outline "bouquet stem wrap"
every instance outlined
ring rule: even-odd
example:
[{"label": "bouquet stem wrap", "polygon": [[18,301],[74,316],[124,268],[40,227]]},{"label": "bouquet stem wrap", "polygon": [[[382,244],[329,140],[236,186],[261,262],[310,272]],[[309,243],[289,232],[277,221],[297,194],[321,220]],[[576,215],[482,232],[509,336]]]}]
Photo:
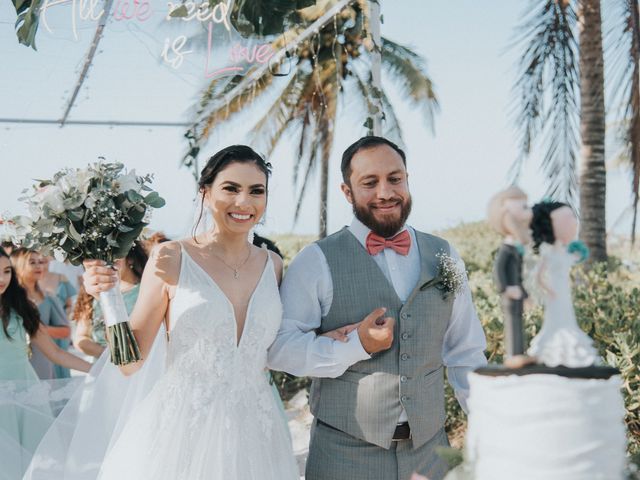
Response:
[{"label": "bouquet stem wrap", "polygon": [[111,362],[117,366],[125,365],[139,361],[141,357],[138,345],[128,322],[128,315],[118,283],[108,291],[100,292],[100,303],[102,308],[106,330],[107,341],[110,347]]}]

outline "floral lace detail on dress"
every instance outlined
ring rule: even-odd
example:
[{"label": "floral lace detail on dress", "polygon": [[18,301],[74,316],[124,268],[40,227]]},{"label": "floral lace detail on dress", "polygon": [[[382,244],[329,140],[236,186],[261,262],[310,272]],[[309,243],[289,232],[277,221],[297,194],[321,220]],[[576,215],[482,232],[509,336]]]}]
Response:
[{"label": "floral lace detail on dress", "polygon": [[269,346],[273,343],[281,321],[282,310],[274,268],[269,258],[250,300],[241,340],[237,343],[236,321],[232,305],[208,274],[189,257],[183,246],[180,274],[175,293],[170,303],[171,335],[167,347],[166,370],[143,401],[137,405],[102,464],[98,480],[297,480],[299,475],[284,417],[280,412],[264,371]]},{"label": "floral lace detail on dress", "polygon": [[[172,304],[172,311],[178,308],[182,310],[179,319],[173,327],[168,348],[168,368],[162,404],[166,419],[177,410],[187,410],[192,430],[197,431],[199,425],[221,409],[236,412],[239,419],[247,418],[242,412],[252,411],[251,421],[255,423],[256,417],[267,442],[273,425],[273,397],[264,373],[268,348],[275,338],[280,322],[282,309],[270,259],[251,297],[240,343],[236,345],[234,336],[236,320],[231,304],[213,281],[183,250],[183,268],[191,273],[184,285],[180,285]],[[215,315],[207,314],[202,310],[211,308],[212,296],[216,297],[215,304],[225,306]],[[228,424],[226,428],[243,428],[235,424]],[[254,304],[259,304],[261,308],[252,308]]]}]

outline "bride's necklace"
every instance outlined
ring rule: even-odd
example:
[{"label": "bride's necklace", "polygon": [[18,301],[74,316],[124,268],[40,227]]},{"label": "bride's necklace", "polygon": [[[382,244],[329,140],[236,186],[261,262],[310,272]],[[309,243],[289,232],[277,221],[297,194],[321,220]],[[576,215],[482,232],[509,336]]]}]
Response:
[{"label": "bride's necklace", "polygon": [[234,279],[239,279],[239,272],[241,268],[245,265],[251,256],[252,250],[249,246],[247,257],[240,263],[235,265],[229,265],[224,259],[224,258],[217,254],[210,247],[209,249],[212,254],[220,260],[223,264],[234,272]]}]

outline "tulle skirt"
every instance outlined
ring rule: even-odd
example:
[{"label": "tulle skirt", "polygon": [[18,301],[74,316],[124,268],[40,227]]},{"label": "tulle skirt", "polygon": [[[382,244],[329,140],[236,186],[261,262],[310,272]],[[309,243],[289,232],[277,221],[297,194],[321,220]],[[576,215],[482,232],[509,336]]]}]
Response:
[{"label": "tulle skirt", "polygon": [[249,390],[215,391],[212,396],[200,391],[198,387],[179,389],[179,399],[168,381],[161,380],[147,399],[136,408],[117,442],[106,458],[98,480],[297,480],[299,476],[297,465],[293,454],[289,432],[265,375],[259,375]]},{"label": "tulle skirt", "polygon": [[36,449],[58,413],[77,388],[82,379],[77,378],[71,379],[42,381],[37,379],[25,380],[0,380],[0,480],[13,480],[20,479],[29,464]]},{"label": "tulle skirt", "polygon": [[164,332],[162,328],[141,371],[130,377],[125,377],[109,360],[109,353],[107,349],[96,362],[80,386],[53,423],[35,452],[32,460],[24,476],[24,480],[96,480],[105,456],[128,421],[132,410],[147,396],[164,372],[164,361],[166,350],[164,340]]},{"label": "tulle skirt", "polygon": [[258,395],[248,392],[240,397],[254,399],[253,408],[246,409],[247,402],[234,403],[229,395],[222,395],[204,408],[196,408],[203,416],[193,415],[193,407],[198,405],[198,392],[189,387],[171,395],[172,402],[168,402],[165,378],[166,345],[162,328],[143,367],[134,376],[126,377],[108,360],[108,351],[102,355],[42,440],[24,476],[24,480],[128,480],[180,480],[235,480],[286,480],[299,478],[284,413],[277,391],[269,387],[267,375],[262,375],[251,385],[267,395]]}]

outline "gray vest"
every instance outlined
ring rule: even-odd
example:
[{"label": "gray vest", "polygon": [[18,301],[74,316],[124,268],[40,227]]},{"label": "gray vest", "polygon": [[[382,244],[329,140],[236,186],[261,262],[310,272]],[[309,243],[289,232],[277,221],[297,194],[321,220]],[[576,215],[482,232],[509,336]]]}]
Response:
[{"label": "gray vest", "polygon": [[317,242],[328,262],[333,285],[333,299],[329,312],[321,320],[320,334],[361,320],[377,307],[387,307],[386,315],[396,319],[392,348],[352,365],[340,378],[313,378],[310,399],[311,411],[316,418],[350,435],[385,448],[390,448],[394,431],[402,408],[406,411],[411,429],[414,448],[419,447],[435,435],[444,425],[445,416],[443,367],[442,362],[443,339],[452,312],[453,294],[444,299],[437,281],[439,259],[435,255],[441,251],[450,254],[449,245],[444,239],[416,231],[417,244],[421,261],[420,279],[405,303],[401,302],[393,287],[375,262],[348,229],[344,229]]}]

